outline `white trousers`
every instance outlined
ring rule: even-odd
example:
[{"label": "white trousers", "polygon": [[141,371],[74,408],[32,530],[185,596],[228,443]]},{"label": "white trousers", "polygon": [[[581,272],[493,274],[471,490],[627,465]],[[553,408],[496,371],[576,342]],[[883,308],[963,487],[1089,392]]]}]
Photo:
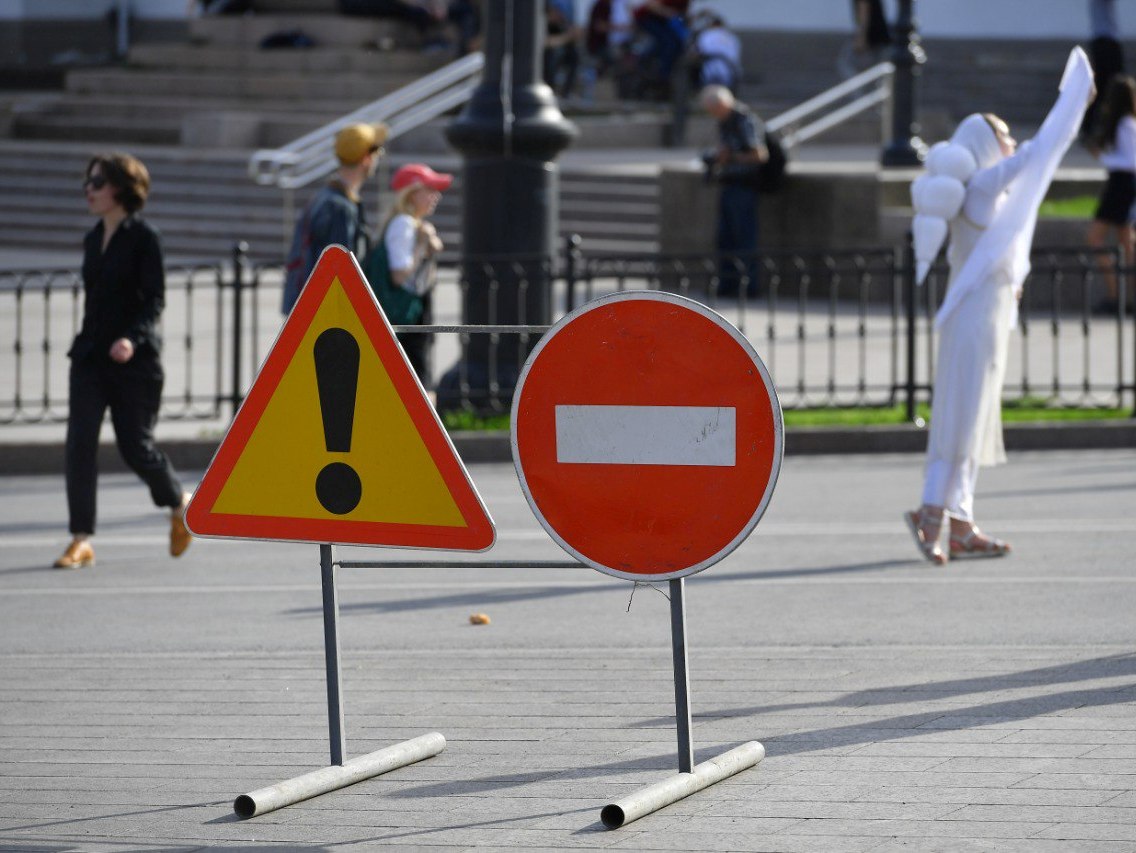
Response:
[{"label": "white trousers", "polygon": [[951,515],[973,523],[973,507],[976,484],[979,468],[977,461],[973,457],[958,461],[942,459],[929,459],[926,465],[922,502],[928,505],[944,507]]}]

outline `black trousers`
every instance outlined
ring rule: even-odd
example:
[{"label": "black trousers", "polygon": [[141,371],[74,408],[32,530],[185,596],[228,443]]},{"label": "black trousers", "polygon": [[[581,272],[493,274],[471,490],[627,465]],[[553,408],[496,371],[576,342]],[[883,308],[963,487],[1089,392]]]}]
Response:
[{"label": "black trousers", "polygon": [[716,246],[720,255],[719,286],[719,295],[737,295],[742,283],[742,272],[749,281],[745,284],[748,296],[757,296],[760,289],[759,272],[756,255],[758,247],[758,193],[749,187],[731,184],[722,184],[720,194]]},{"label": "black trousers", "polygon": [[155,506],[176,508],[182,501],[183,489],[167,457],[154,443],[153,432],[157,418],[165,377],[157,354],[141,350],[126,364],[116,364],[106,357],[72,360],[69,387],[69,414],[66,442],[66,482],[71,534],[94,533],[96,517],[97,457],[100,430],[106,411],[109,407],[119,451],[124,461],[148,485]]},{"label": "black trousers", "polygon": [[[398,341],[405,352],[412,367],[425,388],[431,389],[431,359],[433,335],[417,333],[405,333],[396,335]],[[432,311],[432,292],[428,292],[423,296],[424,308],[423,313],[418,322],[421,326],[433,324]]]}]

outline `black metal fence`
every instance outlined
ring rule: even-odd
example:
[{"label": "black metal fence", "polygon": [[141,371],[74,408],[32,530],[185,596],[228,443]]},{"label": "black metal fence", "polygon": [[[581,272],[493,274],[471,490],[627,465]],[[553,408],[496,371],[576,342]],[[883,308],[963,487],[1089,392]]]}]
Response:
[{"label": "black metal fence", "polygon": [[[47,270],[0,270],[0,339],[5,343],[0,351],[0,425],[64,422],[67,418],[67,351],[82,322],[83,294],[82,280],[77,270],[51,269]],[[223,404],[231,394],[222,387],[222,367],[230,357],[229,346],[238,338],[229,327],[232,283],[218,263],[167,267],[166,309],[163,320],[163,335],[168,356],[163,362],[167,377],[161,416],[168,420],[210,419],[220,417]]]},{"label": "black metal fence", "polygon": [[[913,287],[910,261],[904,252],[886,248],[815,252],[768,252],[754,257],[585,255],[572,240],[556,258],[471,259],[441,269],[430,325],[403,330],[431,336],[435,378],[449,367],[483,359],[491,375],[485,388],[465,382],[458,405],[479,410],[508,410],[510,376],[495,376],[499,365],[516,365],[548,325],[582,303],[607,292],[661,288],[696,299],[719,311],[749,337],[769,368],[784,408],[905,405],[910,415],[929,397],[935,357],[933,318],[945,286],[945,269],[935,269],[922,289]],[[1118,274],[1123,296],[1130,278],[1116,255],[1074,248],[1037,251],[1021,305],[1020,335],[1012,347],[1004,400],[1026,399],[1058,407],[1122,408],[1132,405],[1136,370],[1136,329],[1123,305],[1104,317],[1093,310],[1103,293],[1103,272]],[[167,379],[162,418],[221,420],[239,403],[280,328],[281,266],[251,263],[242,244],[223,262],[168,268],[167,305],[163,320]],[[0,425],[59,422],[66,419],[66,350],[81,321],[82,287],[77,272],[66,270],[0,270],[0,325],[9,344],[0,349]],[[476,325],[463,322],[475,300],[486,315]],[[737,296],[723,296],[722,282],[739,283]]]}]

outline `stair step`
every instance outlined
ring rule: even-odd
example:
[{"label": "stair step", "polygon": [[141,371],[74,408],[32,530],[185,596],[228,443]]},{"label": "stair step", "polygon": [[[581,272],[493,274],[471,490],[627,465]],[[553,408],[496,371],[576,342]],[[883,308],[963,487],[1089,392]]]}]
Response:
[{"label": "stair step", "polygon": [[16,138],[54,140],[96,140],[103,142],[158,144],[177,144],[181,138],[181,121],[153,121],[149,123],[126,123],[110,118],[55,116],[25,116],[14,117],[11,127],[11,135]]},{"label": "stair step", "polygon": [[281,32],[300,31],[313,39],[319,47],[361,47],[390,42],[401,47],[414,47],[422,43],[416,27],[404,22],[388,19],[319,14],[296,13],[289,14],[269,14],[203,17],[189,21],[190,41],[216,45],[233,45],[251,49],[257,47],[265,37]]},{"label": "stair step", "polygon": [[337,0],[251,0],[251,8],[253,12],[262,13],[294,13],[298,12],[307,13],[333,13],[337,11]]},{"label": "stair step", "polygon": [[[19,115],[33,115],[52,114],[75,115],[93,114],[111,116],[122,119],[159,116],[181,117],[193,112],[234,110],[245,112],[250,110],[248,99],[233,97],[203,97],[199,95],[184,95],[128,93],[65,93],[47,101],[19,104],[15,112]],[[322,125],[356,109],[364,103],[358,99],[343,100],[330,98],[314,99],[299,102],[295,99],[261,98],[255,105],[256,112],[266,117],[294,117],[299,110],[303,112],[303,123]]]},{"label": "stair step", "polygon": [[197,72],[206,69],[213,72],[268,74],[275,73],[332,74],[351,72],[381,75],[390,73],[424,75],[442,67],[450,59],[445,54],[412,50],[365,50],[338,47],[298,49],[251,49],[234,45],[151,44],[136,45],[130,51],[129,64],[136,69],[175,70]]},{"label": "stair step", "polygon": [[317,99],[322,95],[331,92],[339,99],[359,99],[361,103],[369,102],[417,80],[419,75],[409,72],[386,73],[380,77],[357,72],[340,73],[333,75],[269,74],[233,75],[213,72],[143,71],[136,69],[85,69],[68,74],[67,91],[74,93],[196,97],[200,96],[256,99],[265,98],[281,99],[286,98]]}]

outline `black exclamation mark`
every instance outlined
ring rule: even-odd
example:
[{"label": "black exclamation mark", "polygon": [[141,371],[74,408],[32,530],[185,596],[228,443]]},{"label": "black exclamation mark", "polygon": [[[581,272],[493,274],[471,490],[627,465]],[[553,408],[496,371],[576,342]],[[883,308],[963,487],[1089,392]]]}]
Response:
[{"label": "black exclamation mark", "polygon": [[[346,329],[330,327],[318,336],[313,349],[316,377],[327,452],[346,453],[350,452],[358,378],[360,351],[357,341]],[[351,512],[361,501],[362,485],[357,472],[344,462],[331,462],[318,473],[315,485],[317,499],[327,511],[340,515]]]}]

